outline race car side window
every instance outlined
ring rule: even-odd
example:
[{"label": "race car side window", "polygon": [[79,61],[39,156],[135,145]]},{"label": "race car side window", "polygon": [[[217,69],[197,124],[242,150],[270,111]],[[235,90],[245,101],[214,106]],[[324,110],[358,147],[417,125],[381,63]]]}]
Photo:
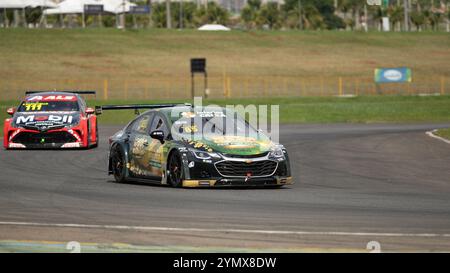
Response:
[{"label": "race car side window", "polygon": [[131,133],[133,128],[136,123],[137,123],[138,119],[136,119],[131,122],[129,124],[126,128],[126,130],[125,128],[126,133]]},{"label": "race car side window", "polygon": [[149,126],[149,124],[153,115],[154,114],[145,114],[138,118],[132,125],[132,131],[137,133],[146,134],[148,130]]},{"label": "race car side window", "polygon": [[162,130],[167,136],[168,132],[167,126],[164,120],[160,115],[156,115],[154,119],[153,120],[152,124],[150,128],[150,132],[152,132],[156,130]]},{"label": "race car side window", "polygon": [[80,111],[83,113],[84,113],[87,106],[85,101],[83,100],[85,99],[79,98]]}]

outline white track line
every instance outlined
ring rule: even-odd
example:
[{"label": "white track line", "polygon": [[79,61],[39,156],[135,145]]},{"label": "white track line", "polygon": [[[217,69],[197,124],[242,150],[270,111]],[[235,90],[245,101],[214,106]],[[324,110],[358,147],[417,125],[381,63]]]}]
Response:
[{"label": "white track line", "polygon": [[184,228],[162,227],[140,226],[109,225],[98,225],[76,224],[39,223],[33,222],[0,222],[0,225],[30,226],[45,227],[79,228],[107,229],[114,230],[127,230],[150,231],[162,231],[207,232],[234,233],[272,234],[279,235],[311,235],[334,236],[374,236],[397,237],[450,237],[450,234],[424,233],[387,233],[365,232],[321,232],[299,231],[266,230],[227,229],[216,229],[194,228]]},{"label": "white track line", "polygon": [[427,135],[434,138],[438,139],[446,143],[450,144],[450,141],[442,137],[438,136],[434,134],[437,130],[436,129],[431,131],[426,132]]}]

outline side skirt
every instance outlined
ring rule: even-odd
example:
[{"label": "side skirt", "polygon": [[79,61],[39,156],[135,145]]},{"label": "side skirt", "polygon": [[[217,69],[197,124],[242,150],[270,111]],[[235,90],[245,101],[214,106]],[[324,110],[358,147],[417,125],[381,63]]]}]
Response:
[{"label": "side skirt", "polygon": [[127,177],[127,181],[130,182],[134,182],[146,184],[159,185],[163,185],[161,179],[153,178],[141,178],[131,177]]}]

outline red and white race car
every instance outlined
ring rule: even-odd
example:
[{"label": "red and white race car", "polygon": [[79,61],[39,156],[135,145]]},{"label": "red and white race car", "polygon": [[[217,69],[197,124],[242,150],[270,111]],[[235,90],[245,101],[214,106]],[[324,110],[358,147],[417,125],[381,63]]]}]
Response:
[{"label": "red and white race car", "polygon": [[7,113],[12,116],[4,121],[4,137],[3,144],[5,149],[30,148],[83,148],[96,147],[98,143],[97,117],[94,109],[87,107],[85,100],[79,95],[84,94],[95,94],[95,91],[54,91],[50,92],[32,91],[28,91],[24,99],[17,108],[8,108]]}]

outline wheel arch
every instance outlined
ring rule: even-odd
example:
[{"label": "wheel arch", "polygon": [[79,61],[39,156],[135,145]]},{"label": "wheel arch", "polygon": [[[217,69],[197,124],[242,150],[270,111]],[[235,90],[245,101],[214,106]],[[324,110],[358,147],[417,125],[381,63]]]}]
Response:
[{"label": "wheel arch", "polygon": [[182,156],[183,152],[181,151],[180,150],[180,146],[173,146],[169,151],[167,155],[166,162],[165,162],[163,171],[164,173],[164,177],[162,178],[162,182],[163,184],[167,184],[168,183],[167,178],[167,171],[170,157],[176,152],[177,152],[180,154],[181,158],[181,164],[183,165],[184,171],[185,179],[188,179],[190,176],[188,167],[185,163]]},{"label": "wheel arch", "polygon": [[9,134],[11,126],[11,119],[7,119],[4,121],[3,132],[3,145],[5,149],[7,149],[9,144]]},{"label": "wheel arch", "polygon": [[129,177],[129,168],[128,170],[129,162],[129,155],[127,147],[126,149],[126,144],[121,142],[115,142],[111,144],[108,159],[108,174],[112,174],[112,170],[111,153],[112,150],[117,148],[121,149],[124,155],[125,165],[125,177]]}]

